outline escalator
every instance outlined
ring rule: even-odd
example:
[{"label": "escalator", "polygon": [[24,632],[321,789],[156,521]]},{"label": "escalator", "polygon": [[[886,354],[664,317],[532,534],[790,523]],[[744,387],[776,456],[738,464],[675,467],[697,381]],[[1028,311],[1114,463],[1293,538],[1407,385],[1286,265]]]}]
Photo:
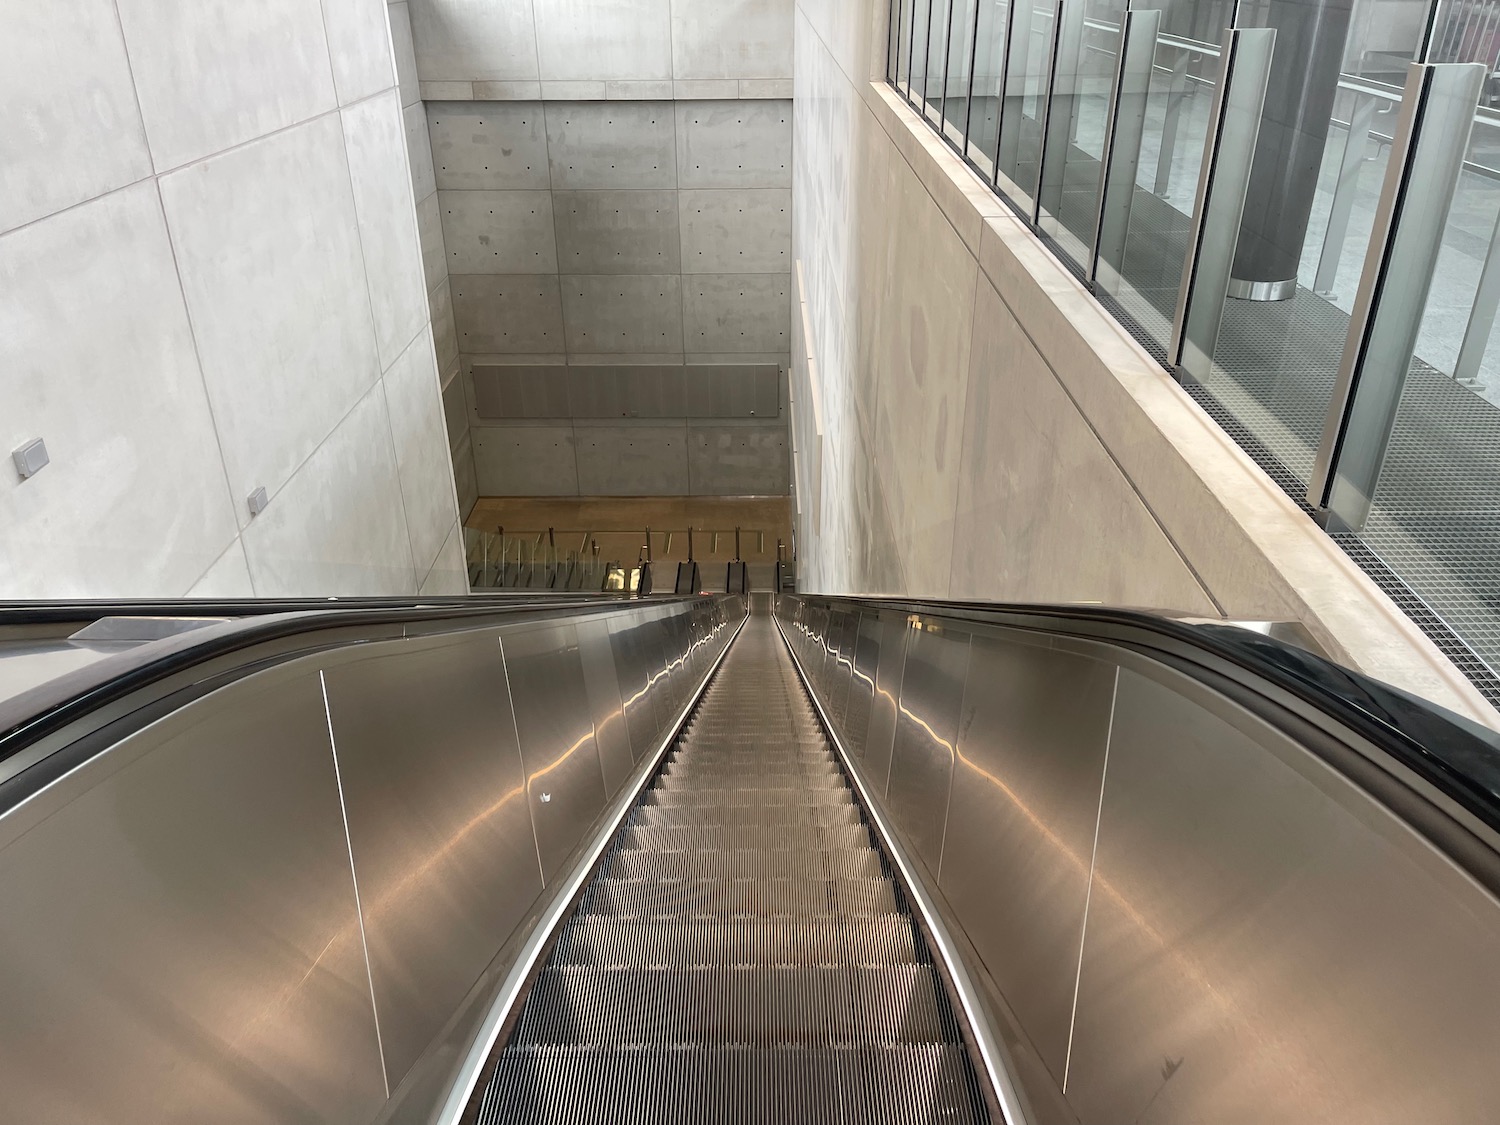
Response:
[{"label": "escalator", "polygon": [[632,811],[542,968],[482,1098],[478,1123],[571,1122],[618,1118],[704,1122],[787,1121],[974,1122],[989,1120],[978,1082],[931,955],[830,747],[770,617],[749,621],[655,778]]},{"label": "escalator", "polygon": [[455,599],[0,606],[0,1123],[482,1125],[510,1122],[1004,1122],[1008,1125],[1257,1122],[1467,1122],[1500,1118],[1500,977],[1500,736],[1287,642],[1280,626],[1251,629],[1092,606],[1006,606],[800,595],[611,597],[557,591]]}]

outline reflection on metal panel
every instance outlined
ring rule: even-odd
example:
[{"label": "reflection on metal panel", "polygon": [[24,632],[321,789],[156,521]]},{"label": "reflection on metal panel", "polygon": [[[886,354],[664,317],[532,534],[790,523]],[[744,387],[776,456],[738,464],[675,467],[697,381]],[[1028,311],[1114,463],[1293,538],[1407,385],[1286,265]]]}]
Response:
[{"label": "reflection on metal panel", "polygon": [[1121,670],[1081,972],[1067,1096],[1085,1121],[1130,1119],[1148,1111],[1155,1122],[1246,1121],[1472,1122],[1492,1119],[1500,1097],[1500,1073],[1493,1061],[1500,983],[1492,968],[1500,934],[1495,903],[1379,806],[1295,744],[1174,674],[1157,668],[1150,679],[1127,668]]},{"label": "reflection on metal panel", "polygon": [[603,776],[586,695],[575,627],[569,623],[504,631],[501,640],[527,777],[528,797],[544,874],[549,882],[605,805]]},{"label": "reflection on metal panel", "polygon": [[621,691],[633,760],[638,761],[652,748],[661,728],[655,709],[652,678],[659,670],[655,661],[650,655],[653,645],[648,644],[647,633],[655,630],[653,624],[633,616],[629,618],[612,618],[610,622],[610,640]]},{"label": "reflection on metal panel", "polygon": [[931,872],[939,873],[957,735],[969,653],[970,635],[943,626],[940,622],[924,618],[909,632],[888,789],[889,806],[897,823],[902,827]]},{"label": "reflection on metal panel", "polygon": [[865,757],[871,785],[880,797],[886,797],[897,718],[897,702],[901,688],[909,629],[905,615],[895,611],[882,611],[879,616],[880,629],[879,662],[876,674],[876,685]]},{"label": "reflection on metal panel", "polygon": [[323,701],[315,670],[269,671],[189,706],[126,740],[0,821],[0,959],[0,1087],[6,1120],[33,1122],[365,1121],[386,1097]]},{"label": "reflection on metal panel", "polygon": [[975,635],[972,641],[940,878],[941,887],[1012,1011],[1059,1087],[1063,1083],[1078,962],[1116,674],[1115,664],[1049,648],[1035,642]]},{"label": "reflection on metal panel", "polygon": [[845,743],[856,757],[863,757],[868,736],[874,699],[875,680],[880,651],[880,626],[878,614],[867,612],[860,615],[857,627],[857,638],[845,728]]},{"label": "reflection on metal panel", "polygon": [[396,1086],[527,913],[542,886],[502,659],[493,629],[447,639],[371,646],[371,656],[326,663],[324,675],[389,1080]]},{"label": "reflection on metal panel", "polygon": [[606,797],[613,797],[633,769],[632,747],[623,711],[621,691],[609,638],[608,623],[601,619],[580,621],[576,627],[585,684],[605,785]]}]

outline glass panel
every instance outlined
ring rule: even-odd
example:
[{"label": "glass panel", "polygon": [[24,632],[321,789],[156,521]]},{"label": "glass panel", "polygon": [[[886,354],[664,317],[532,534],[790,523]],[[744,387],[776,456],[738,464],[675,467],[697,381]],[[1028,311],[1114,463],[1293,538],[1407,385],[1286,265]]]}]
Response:
[{"label": "glass panel", "polygon": [[1161,30],[1155,52],[1134,195],[1130,202],[1122,248],[1110,255],[1102,248],[1096,291],[1109,296],[1145,344],[1155,344],[1163,357],[1169,340],[1188,242],[1205,137],[1220,66],[1220,42],[1235,8],[1231,0],[1198,0],[1163,7]]},{"label": "glass panel", "polygon": [[962,150],[964,145],[968,119],[971,69],[974,43],[973,39],[977,0],[953,0],[950,21],[947,73],[943,104],[943,133]]},{"label": "glass panel", "polygon": [[897,63],[899,52],[902,12],[902,0],[889,0],[886,72],[887,81],[895,85],[898,81],[899,71]]},{"label": "glass panel", "polygon": [[1500,348],[1490,346],[1500,279],[1500,252],[1496,248],[1500,207],[1500,124],[1492,110],[1480,110],[1442,235],[1436,268],[1368,516],[1359,537],[1494,670],[1500,673],[1500,404]]},{"label": "glass panel", "polygon": [[[1428,0],[1382,0],[1375,20],[1367,3],[1350,11],[1329,5],[1300,7],[1246,0],[1239,9],[1241,26],[1277,26],[1277,45],[1235,257],[1231,294],[1224,307],[1211,368],[1193,374],[1203,385],[1194,392],[1214,411],[1232,416],[1242,435],[1295,496],[1301,497],[1310,481],[1338,372],[1398,113],[1407,66],[1418,48]],[[1341,11],[1349,26],[1337,24]]]},{"label": "glass panel", "polygon": [[1002,109],[997,160],[1002,189],[1016,201],[1029,209],[1035,198],[1041,148],[1042,119],[1055,8],[1051,0],[1015,0],[1017,6],[1013,16],[1006,83]]},{"label": "glass panel", "polygon": [[[899,20],[895,68],[897,89],[910,96],[910,70],[912,54],[912,43],[913,23],[919,0],[897,0],[899,7]],[[924,6],[927,0],[920,0]]]},{"label": "glass panel", "polygon": [[1059,44],[1056,87],[1047,124],[1048,134],[1039,205],[1039,224],[1077,264],[1086,265],[1091,252],[1098,211],[1100,174],[1110,95],[1118,61],[1120,26],[1126,6],[1125,0],[1088,0],[1079,8],[1079,0],[1066,0],[1063,34],[1067,41]]},{"label": "glass panel", "polygon": [[924,84],[926,99],[924,109],[926,116],[935,124],[941,125],[942,111],[948,55],[948,22],[951,0],[931,0],[927,62]]},{"label": "glass panel", "polygon": [[925,78],[928,62],[928,32],[931,9],[936,0],[911,0],[913,8],[911,36],[909,94],[910,100],[921,110],[925,92]]},{"label": "glass panel", "polygon": [[1009,0],[979,0],[975,55],[967,149],[968,158],[988,174],[993,176],[998,136],[1001,82],[1010,5]]}]

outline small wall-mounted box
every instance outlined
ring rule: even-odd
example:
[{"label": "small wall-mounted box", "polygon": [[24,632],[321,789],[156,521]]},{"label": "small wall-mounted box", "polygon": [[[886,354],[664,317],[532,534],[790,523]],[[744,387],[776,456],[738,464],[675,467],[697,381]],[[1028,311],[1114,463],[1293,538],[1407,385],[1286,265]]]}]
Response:
[{"label": "small wall-mounted box", "polygon": [[247,506],[252,517],[259,515],[269,504],[267,490],[262,486],[256,488],[247,498]]},{"label": "small wall-mounted box", "polygon": [[43,439],[35,439],[13,451],[13,461],[22,480],[32,477],[50,462]]}]

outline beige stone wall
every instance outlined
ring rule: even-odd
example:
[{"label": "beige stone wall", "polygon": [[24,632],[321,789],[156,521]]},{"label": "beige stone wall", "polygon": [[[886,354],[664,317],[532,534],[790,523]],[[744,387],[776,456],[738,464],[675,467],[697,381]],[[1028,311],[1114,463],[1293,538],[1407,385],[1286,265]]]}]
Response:
[{"label": "beige stone wall", "polygon": [[877,0],[804,0],[797,8],[794,131],[794,329],[792,390],[800,572],[805,589],[1011,601],[1100,602],[1198,616],[1302,621],[1335,659],[1493,726],[1500,718],[1454,666],[1207,416],[935,134],[882,81],[885,7]]}]

